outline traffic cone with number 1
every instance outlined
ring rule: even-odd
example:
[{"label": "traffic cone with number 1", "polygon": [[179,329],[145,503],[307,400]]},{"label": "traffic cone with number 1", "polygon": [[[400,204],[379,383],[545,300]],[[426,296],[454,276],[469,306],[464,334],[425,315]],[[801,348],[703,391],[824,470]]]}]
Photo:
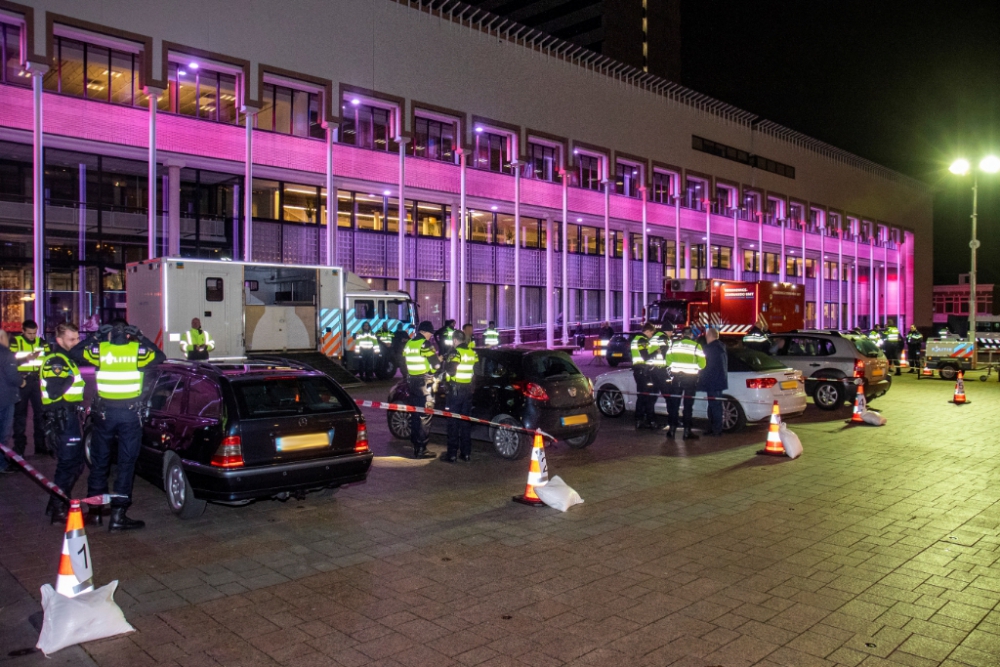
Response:
[{"label": "traffic cone with number 1", "polygon": [[855,383],[857,387],[855,404],[854,405],[852,416],[848,423],[853,424],[861,424],[865,423],[862,416],[867,409],[866,399],[864,391],[864,383],[862,378],[856,376]]},{"label": "traffic cone with number 1", "polygon": [[521,496],[513,496],[512,501],[536,507],[544,506],[544,502],[540,500],[535,491],[535,487],[545,485],[548,481],[547,461],[545,457],[543,437],[536,433],[534,438],[525,493]]},{"label": "traffic cone with number 1", "polygon": [[93,590],[92,572],[93,571],[88,541],[85,533],[81,509],[79,500],[72,500],[68,515],[55,589],[57,593],[67,597],[75,597],[81,593]]},{"label": "traffic cone with number 1", "polygon": [[779,434],[781,421],[779,404],[776,399],[773,405],[768,434],[764,449],[757,452],[758,455],[764,455],[785,456],[786,453]]},{"label": "traffic cone with number 1", "polygon": [[959,370],[956,382],[955,391],[952,403],[958,405],[966,404],[968,402],[965,395],[964,382],[964,374],[962,370]]}]

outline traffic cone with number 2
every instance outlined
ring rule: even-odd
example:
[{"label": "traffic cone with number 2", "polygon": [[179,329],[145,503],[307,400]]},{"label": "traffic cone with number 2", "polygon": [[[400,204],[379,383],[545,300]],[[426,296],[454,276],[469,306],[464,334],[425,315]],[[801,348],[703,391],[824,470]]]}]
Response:
[{"label": "traffic cone with number 2", "polygon": [[780,418],[780,409],[778,401],[776,399],[773,405],[768,434],[764,449],[757,452],[760,455],[786,456],[786,452],[782,443],[779,435],[781,419]]},{"label": "traffic cone with number 2", "polygon": [[851,419],[850,418],[849,423],[865,423],[862,415],[867,410],[866,397],[865,397],[863,380],[857,376],[855,379],[855,383],[857,387],[856,398]]},{"label": "traffic cone with number 2", "polygon": [[964,382],[964,374],[962,370],[959,369],[956,383],[954,396],[951,403],[958,405],[966,404],[968,402],[965,395]]},{"label": "traffic cone with number 2", "polygon": [[85,533],[81,509],[79,500],[72,500],[68,515],[55,589],[57,593],[67,597],[74,597],[82,593],[93,590],[93,583],[92,576],[93,570],[88,541]]},{"label": "traffic cone with number 2", "polygon": [[544,502],[540,500],[535,491],[535,487],[545,485],[548,481],[548,472],[544,449],[544,444],[542,436],[536,433],[534,437],[528,476],[525,492],[522,496],[513,496],[512,501],[536,507],[544,506]]}]

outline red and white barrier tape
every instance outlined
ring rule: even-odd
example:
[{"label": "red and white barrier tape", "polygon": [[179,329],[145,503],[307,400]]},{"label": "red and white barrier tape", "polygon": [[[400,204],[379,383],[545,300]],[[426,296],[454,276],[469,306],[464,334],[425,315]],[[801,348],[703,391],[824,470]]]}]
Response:
[{"label": "red and white barrier tape", "polygon": [[552,441],[557,441],[554,437],[540,429],[529,429],[512,425],[493,422],[449,411],[429,408],[421,408],[404,404],[362,400],[358,399],[354,402],[360,407],[367,407],[391,411],[419,413],[455,419],[524,433],[532,435],[539,435]]},{"label": "red and white barrier tape", "polygon": [[[49,480],[34,467],[12,449],[0,444],[0,449],[8,458],[17,464],[34,479],[42,485],[49,492],[68,502],[70,499],[62,489]],[[113,497],[119,497],[112,494],[101,494],[78,500],[79,502],[91,505],[108,505]]]}]

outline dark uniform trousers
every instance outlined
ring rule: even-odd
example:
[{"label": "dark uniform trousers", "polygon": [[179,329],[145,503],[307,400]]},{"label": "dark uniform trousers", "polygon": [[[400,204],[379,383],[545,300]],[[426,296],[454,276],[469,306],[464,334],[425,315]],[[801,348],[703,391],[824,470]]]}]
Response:
[{"label": "dark uniform trousers", "polygon": [[[432,376],[428,374],[415,376],[408,376],[407,380],[409,392],[408,405],[421,408],[434,406],[431,402]],[[424,415],[418,412],[413,412],[410,417],[411,434],[410,438],[416,455],[425,450],[429,440],[429,436],[424,427],[423,419]]]},{"label": "dark uniform trousers", "polygon": [[72,497],[72,489],[82,473],[85,463],[85,454],[81,434],[80,417],[77,405],[56,404],[46,409],[44,414],[49,447],[57,455],[57,463],[53,479],[54,483],[65,492],[67,496]]},{"label": "dark uniform trousers", "polygon": [[656,387],[653,381],[653,371],[644,364],[634,364],[632,369],[635,382],[637,395],[635,402],[635,419],[637,423],[644,424],[655,420]]},{"label": "dark uniform trousers", "polygon": [[[471,456],[471,422],[458,419],[448,419],[447,424],[447,451],[449,457],[460,453],[464,456]],[[472,383],[449,383],[446,409],[454,413],[471,416],[472,396]]]},{"label": "dark uniform trousers", "polygon": [[921,348],[920,342],[915,344],[907,344],[908,363],[912,369],[915,368],[919,368]]},{"label": "dark uniform trousers", "polygon": [[668,424],[673,427],[678,427],[678,415],[683,399],[683,428],[690,429],[692,425],[692,417],[694,400],[698,376],[678,373],[673,376],[671,383],[671,395],[668,399]]},{"label": "dark uniform trousers", "polygon": [[25,381],[25,385],[19,389],[20,400],[15,404],[13,424],[13,442],[15,451],[20,455],[24,455],[27,445],[27,436],[26,432],[29,406],[32,412],[33,426],[33,435],[36,455],[48,452],[45,442],[41,393],[39,375],[35,373],[21,374]]},{"label": "dark uniform trousers", "polygon": [[362,379],[367,381],[375,378],[375,364],[374,362],[375,354],[373,349],[364,349],[360,351],[361,369]]},{"label": "dark uniform trousers", "polygon": [[103,406],[97,407],[94,412],[94,428],[91,445],[91,470],[88,479],[88,496],[108,493],[109,485],[110,457],[111,445],[117,435],[118,445],[117,474],[114,486],[114,493],[128,498],[112,499],[111,507],[128,507],[131,503],[135,467],[141,446],[142,428],[138,410],[130,408],[127,404],[110,406],[106,401]]}]

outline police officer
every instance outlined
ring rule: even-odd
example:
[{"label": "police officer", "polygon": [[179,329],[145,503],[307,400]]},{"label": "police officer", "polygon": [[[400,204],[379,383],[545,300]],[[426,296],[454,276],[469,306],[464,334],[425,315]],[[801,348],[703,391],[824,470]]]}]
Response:
[{"label": "police officer", "polygon": [[384,324],[376,334],[379,343],[387,348],[391,347],[393,339],[393,333]]},{"label": "police officer", "polygon": [[635,402],[635,430],[656,428],[654,408],[657,399],[650,366],[646,363],[652,358],[649,349],[650,337],[655,333],[655,327],[648,322],[643,325],[641,332],[632,339],[630,347],[632,363],[632,368],[637,394]]},{"label": "police officer", "polygon": [[[430,340],[434,334],[433,325],[428,321],[423,321],[418,326],[416,335],[404,346],[404,358],[408,377],[409,405],[422,408],[433,407],[433,399],[434,371],[440,368],[441,361]],[[421,413],[415,412],[410,416],[411,440],[414,450],[414,458],[421,459],[435,457],[426,451],[429,437],[424,427]]]},{"label": "police officer", "polygon": [[215,344],[208,332],[202,329],[200,319],[196,317],[191,320],[191,327],[182,338],[180,342],[181,351],[185,353],[188,360],[193,361],[203,361],[209,359],[209,352],[214,350]]},{"label": "police officer", "polygon": [[371,331],[370,325],[367,321],[362,324],[361,331],[355,336],[355,352],[359,354],[361,365],[360,372],[363,381],[369,381],[375,379],[374,368],[375,355],[379,350],[379,343],[378,339]]},{"label": "police officer", "polygon": [[[475,349],[474,330],[472,323],[465,323],[462,328],[462,332],[465,344],[469,349]],[[455,346],[459,344],[456,339]]]},{"label": "police officer", "polygon": [[910,368],[909,373],[918,373],[917,369],[921,354],[921,349],[923,341],[923,335],[919,332],[914,324],[912,324],[906,338],[907,352],[909,359]]},{"label": "police officer", "polygon": [[498,346],[500,343],[500,336],[499,332],[496,328],[494,321],[489,321],[488,326],[483,333],[483,343],[486,348]]},{"label": "police officer", "polygon": [[668,437],[673,438],[676,434],[680,405],[683,398],[683,439],[696,439],[699,437],[692,433],[692,418],[694,398],[700,371],[706,366],[706,358],[702,345],[695,340],[689,327],[685,327],[679,340],[673,341],[665,358],[671,374],[671,395],[668,400]]},{"label": "police officer", "polygon": [[406,365],[404,357],[404,353],[405,345],[410,341],[411,337],[410,332],[406,330],[403,326],[398,326],[392,337],[390,353],[394,362],[404,378],[407,374]]},{"label": "police officer", "polygon": [[[126,517],[126,511],[131,503],[135,465],[141,445],[142,427],[139,409],[143,378],[142,370],[155,366],[165,359],[163,352],[141,333],[137,327],[129,326],[124,320],[116,319],[109,325],[102,326],[96,336],[92,335],[72,349],[70,356],[76,362],[83,360],[95,366],[98,397],[92,406],[94,424],[91,445],[91,468],[88,480],[88,496],[109,493],[110,445],[117,436],[118,444],[117,474],[113,493],[124,497],[112,499],[109,531],[141,529],[145,522]],[[92,525],[101,525],[101,509],[92,506],[86,520]]]},{"label": "police officer", "polygon": [[[672,384],[666,357],[672,342],[671,338],[672,324],[667,323],[660,326],[651,337],[647,348],[650,354],[646,364],[650,367],[651,380],[656,391],[663,396],[665,403],[669,401]],[[651,409],[655,420],[655,409],[656,399],[654,398]]]},{"label": "police officer", "polygon": [[[55,330],[55,344],[50,352],[44,357],[40,371],[40,384],[46,437],[49,445],[56,455],[57,463],[53,481],[67,496],[72,497],[72,489],[83,470],[85,459],[81,436],[80,415],[82,411],[85,382],[77,365],[67,355],[79,342],[78,328],[71,323],[60,323]],[[52,495],[46,510],[53,523],[65,522],[69,505],[63,500]]]},{"label": "police officer", "polygon": [[[456,414],[471,415],[472,403],[472,385],[475,365],[478,361],[478,355],[466,339],[463,332],[455,332],[454,337],[456,348],[446,359],[444,367],[447,379],[447,390],[446,409]],[[471,422],[457,419],[449,419],[447,423],[447,451],[440,456],[441,460],[448,463],[454,463],[458,457],[467,462],[471,460]]]},{"label": "police officer", "polygon": [[884,348],[885,340],[882,329],[880,324],[876,324],[874,328],[869,333],[868,337],[880,350]]},{"label": "police officer", "polygon": [[455,320],[449,319],[445,321],[443,326],[435,332],[434,336],[436,339],[438,350],[444,355],[454,347],[453,335],[455,331]]},{"label": "police officer", "polygon": [[15,451],[20,455],[24,456],[27,445],[27,436],[26,432],[29,407],[32,412],[35,455],[50,455],[54,453],[46,446],[42,414],[42,406],[39,376],[39,372],[48,349],[44,341],[37,337],[38,325],[32,320],[25,320],[22,325],[22,333],[14,336],[11,341],[10,349],[15,355],[19,371],[24,381],[20,389],[20,399],[15,405],[13,424],[13,443]]},{"label": "police officer", "polygon": [[744,346],[749,349],[759,351],[764,353],[768,353],[770,348],[770,340],[764,331],[756,325],[753,325],[742,340]]},{"label": "police officer", "polygon": [[895,376],[901,375],[901,370],[899,364],[899,357],[901,342],[900,332],[897,327],[893,325],[889,325],[884,331],[885,343],[885,352],[890,364],[890,367],[895,366]]}]

